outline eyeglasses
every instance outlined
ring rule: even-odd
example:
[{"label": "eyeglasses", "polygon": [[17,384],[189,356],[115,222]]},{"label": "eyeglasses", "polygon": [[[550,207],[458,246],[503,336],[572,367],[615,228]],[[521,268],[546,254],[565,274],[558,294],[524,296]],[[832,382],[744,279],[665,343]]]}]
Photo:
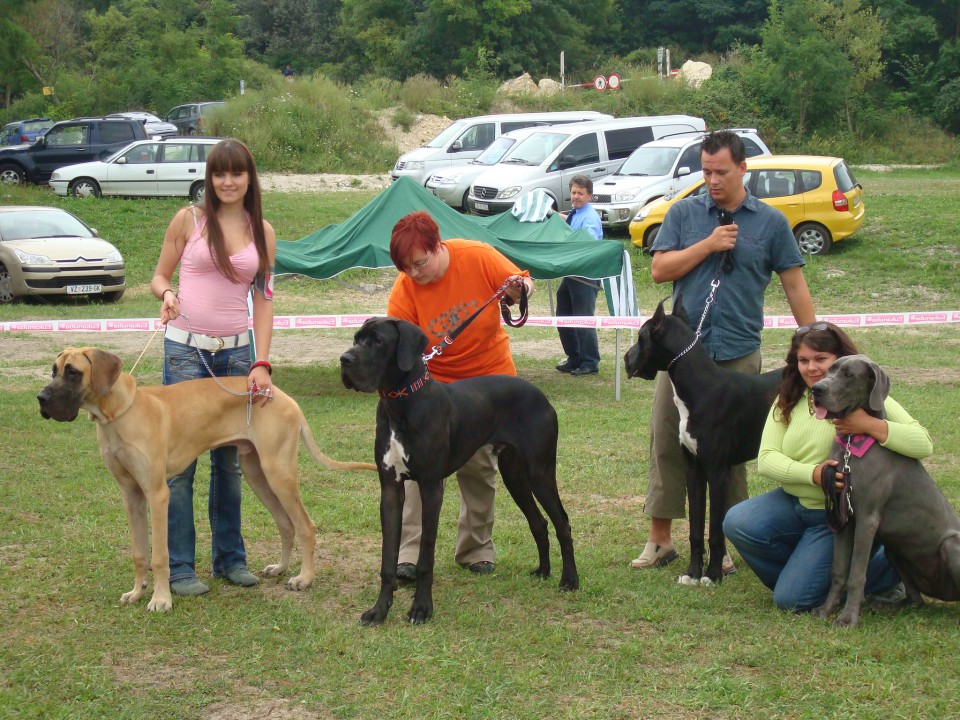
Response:
[{"label": "eyeglasses", "polygon": [[816,322],[811,324],[805,325],[800,327],[795,331],[795,335],[802,336],[812,330],[822,331],[823,330],[827,330],[829,327],[828,323],[824,322]]}]

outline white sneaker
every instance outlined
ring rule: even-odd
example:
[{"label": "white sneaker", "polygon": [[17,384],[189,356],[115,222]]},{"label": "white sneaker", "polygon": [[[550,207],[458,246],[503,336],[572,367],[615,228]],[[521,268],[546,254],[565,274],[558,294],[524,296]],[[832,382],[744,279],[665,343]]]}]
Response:
[{"label": "white sneaker", "polygon": [[662,568],[680,557],[674,547],[658,545],[652,542],[647,542],[642,553],[635,559],[631,563],[632,569]]}]

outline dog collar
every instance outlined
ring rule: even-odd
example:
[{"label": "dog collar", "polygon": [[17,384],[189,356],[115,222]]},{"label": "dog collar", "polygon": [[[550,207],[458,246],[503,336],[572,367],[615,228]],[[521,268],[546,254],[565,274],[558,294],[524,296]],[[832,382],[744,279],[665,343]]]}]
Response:
[{"label": "dog collar", "polygon": [[389,391],[378,389],[379,396],[383,398],[394,399],[408,397],[419,390],[423,388],[427,381],[430,380],[429,370],[425,370],[424,375],[414,382],[397,390]]},{"label": "dog collar", "polygon": [[836,442],[849,449],[849,452],[857,458],[862,458],[867,452],[876,442],[875,438],[869,435],[855,435],[845,436],[849,439],[843,439],[839,435],[835,437]]}]

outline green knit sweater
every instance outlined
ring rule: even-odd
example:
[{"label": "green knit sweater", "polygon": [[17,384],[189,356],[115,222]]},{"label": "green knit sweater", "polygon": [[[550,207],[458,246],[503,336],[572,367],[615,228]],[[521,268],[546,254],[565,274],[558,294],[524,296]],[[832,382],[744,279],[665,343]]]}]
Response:
[{"label": "green knit sweater", "polygon": [[[796,496],[804,507],[811,509],[821,509],[825,506],[822,489],[813,483],[812,475],[814,467],[829,458],[834,449],[836,432],[831,421],[815,419],[808,411],[807,392],[792,411],[788,426],[774,418],[775,403],[771,408],[763,431],[758,459],[758,471],[764,476],[779,482],[787,493]],[[933,446],[928,432],[893,399],[886,398],[884,405],[888,427],[888,438],[882,445],[890,450],[912,458],[921,459],[931,454]]]}]

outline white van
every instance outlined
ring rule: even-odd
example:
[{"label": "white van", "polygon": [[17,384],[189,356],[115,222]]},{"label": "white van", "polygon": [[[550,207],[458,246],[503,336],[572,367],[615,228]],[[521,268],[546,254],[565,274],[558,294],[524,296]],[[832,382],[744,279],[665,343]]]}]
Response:
[{"label": "white van", "polygon": [[666,135],[706,130],[704,119],[683,115],[638,117],[579,123],[570,126],[545,128],[536,132],[517,144],[508,157],[478,177],[471,186],[467,201],[467,208],[478,215],[491,215],[508,210],[518,198],[536,189],[542,189],[553,198],[556,209],[562,211],[570,210],[569,180],[576,175],[585,175],[595,182],[617,171],[624,160],[639,146]]},{"label": "white van", "polygon": [[[670,197],[702,179],[700,148],[704,133],[684,134],[655,140],[637,148],[615,173],[595,185],[592,203],[605,227],[626,227],[642,207],[660,197]],[[759,136],[755,128],[729,129],[742,137],[748,157],[769,155],[770,151]]]},{"label": "white van", "polygon": [[434,171],[455,165],[463,164],[475,158],[503,133],[527,127],[543,126],[592,120],[612,119],[612,116],[593,111],[562,111],[564,112],[523,113],[480,116],[458,120],[451,124],[426,145],[401,155],[390,174],[394,181],[400,177],[409,177],[423,185]]}]

